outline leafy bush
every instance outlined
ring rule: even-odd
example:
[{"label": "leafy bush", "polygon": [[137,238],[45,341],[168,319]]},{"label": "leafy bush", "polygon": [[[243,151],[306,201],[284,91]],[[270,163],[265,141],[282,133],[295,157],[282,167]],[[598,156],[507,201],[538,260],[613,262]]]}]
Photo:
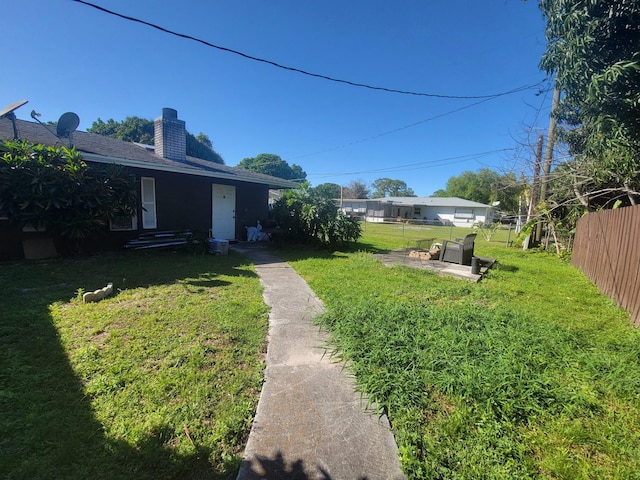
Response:
[{"label": "leafy bush", "polygon": [[490,223],[486,222],[476,222],[473,226],[475,232],[480,231],[481,234],[486,241],[491,241],[496,232],[501,229],[501,224],[494,222]]},{"label": "leafy bush", "polygon": [[123,167],[112,165],[88,166],[76,150],[65,147],[50,147],[30,144],[26,142],[7,141],[0,143],[0,208],[13,224],[21,228],[28,224],[38,229],[43,225],[47,230],[68,240],[73,251],[77,252],[86,236],[103,229],[111,219],[121,216],[131,216],[135,214],[138,203],[133,175],[127,175]]},{"label": "leafy bush", "polygon": [[350,242],[356,242],[361,236],[361,228],[357,219],[345,216],[333,200],[321,197],[307,187],[302,187],[298,189],[286,192],[284,196],[275,203],[273,211],[274,218],[287,233],[288,239],[297,242],[315,244],[328,247],[333,247]]}]

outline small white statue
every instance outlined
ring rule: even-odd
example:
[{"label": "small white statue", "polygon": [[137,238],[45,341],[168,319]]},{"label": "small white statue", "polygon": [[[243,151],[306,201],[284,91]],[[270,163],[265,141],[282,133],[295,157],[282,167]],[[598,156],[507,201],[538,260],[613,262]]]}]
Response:
[{"label": "small white statue", "polygon": [[267,238],[267,234],[262,231],[262,226],[260,221],[258,219],[256,228],[252,226],[250,227],[246,227],[247,233],[247,241],[263,241]]}]

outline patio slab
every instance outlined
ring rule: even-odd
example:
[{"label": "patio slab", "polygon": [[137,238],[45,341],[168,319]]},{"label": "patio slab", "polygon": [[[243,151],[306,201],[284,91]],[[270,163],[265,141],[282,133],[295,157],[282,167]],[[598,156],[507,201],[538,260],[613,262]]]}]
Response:
[{"label": "patio slab", "polygon": [[410,252],[416,248],[412,247],[373,255],[384,264],[388,266],[403,265],[413,268],[429,270],[439,274],[479,282],[496,261],[496,259],[485,257],[477,257],[480,261],[480,271],[478,275],[471,272],[471,266],[461,265],[437,260],[425,259],[410,256]]}]

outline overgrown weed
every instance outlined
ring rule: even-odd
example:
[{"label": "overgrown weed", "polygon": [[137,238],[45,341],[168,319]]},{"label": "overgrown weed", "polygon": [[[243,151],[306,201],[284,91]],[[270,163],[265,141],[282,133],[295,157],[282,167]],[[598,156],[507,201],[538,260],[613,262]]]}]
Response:
[{"label": "overgrown weed", "polygon": [[[328,311],[318,320],[332,332],[332,339],[358,380],[359,388],[390,418],[405,472],[412,478],[634,478],[640,470],[640,449],[634,448],[640,439],[640,333],[629,324],[629,316],[595,288],[581,272],[547,252],[525,252],[481,242],[477,246],[478,254],[499,259],[497,264],[480,284],[442,277],[403,266],[385,267],[364,251],[341,256],[340,260],[306,258],[303,252],[289,254],[293,265],[325,302]],[[364,235],[364,241],[375,246],[380,230],[373,236]]]}]

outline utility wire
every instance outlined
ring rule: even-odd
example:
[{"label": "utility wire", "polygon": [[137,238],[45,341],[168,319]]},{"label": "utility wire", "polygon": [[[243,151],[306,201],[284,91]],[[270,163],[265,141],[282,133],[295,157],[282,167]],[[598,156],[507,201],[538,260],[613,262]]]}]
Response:
[{"label": "utility wire", "polygon": [[430,117],[426,119],[422,120],[387,131],[356,140],[336,146],[327,148],[323,150],[288,158],[289,161],[337,150],[385,136],[429,122],[478,105],[493,99],[494,98],[487,98],[482,100]]},{"label": "utility wire", "polygon": [[237,55],[247,59],[268,64],[278,68],[330,81],[368,89],[400,94],[435,98],[458,99],[491,99],[520,92],[534,88],[540,85],[543,82],[518,87],[507,91],[494,94],[484,95],[450,95],[429,93],[409,91],[376,86],[346,80],[307,71],[298,68],[286,66],[275,62],[257,57],[235,50],[225,47],[213,44],[207,41],[189,35],[176,32],[155,24],[133,17],[118,13],[95,4],[82,0],[71,0],[73,1],[91,7],[100,11],[120,18],[126,20],[145,25],[171,35],[200,43],[206,46]]},{"label": "utility wire", "polygon": [[[363,138],[339,145],[326,148],[322,150],[287,158],[286,161],[291,161],[307,157],[329,152],[349,147],[354,145],[372,140],[423,124],[464,110],[492,100],[494,98],[487,98],[470,104],[447,111],[419,121],[390,130],[372,135],[368,137]],[[545,100],[549,90],[545,89],[540,92],[545,94]],[[542,105],[536,112],[536,122],[538,117]]]},{"label": "utility wire", "polygon": [[306,176],[319,177],[327,177],[353,175],[390,172],[411,170],[441,166],[480,158],[489,155],[515,150],[515,148],[504,148],[494,150],[458,156],[420,162],[376,169],[341,173],[311,173]]}]

